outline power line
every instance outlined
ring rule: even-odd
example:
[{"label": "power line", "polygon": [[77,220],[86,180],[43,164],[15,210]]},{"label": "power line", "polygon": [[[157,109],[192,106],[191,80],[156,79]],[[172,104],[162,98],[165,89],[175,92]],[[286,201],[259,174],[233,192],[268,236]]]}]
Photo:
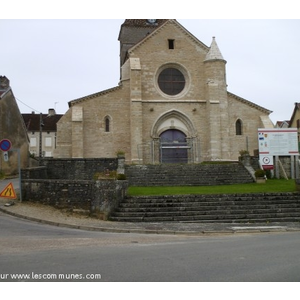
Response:
[{"label": "power line", "polygon": [[23,102],[19,99],[15,97],[15,99],[27,107],[36,112],[41,113],[41,112],[29,106],[25,103]]}]

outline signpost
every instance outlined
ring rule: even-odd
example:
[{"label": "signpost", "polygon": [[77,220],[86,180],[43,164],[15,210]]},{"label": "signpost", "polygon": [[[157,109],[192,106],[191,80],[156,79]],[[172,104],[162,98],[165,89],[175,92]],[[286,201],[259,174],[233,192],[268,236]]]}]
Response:
[{"label": "signpost", "polygon": [[299,155],[298,150],[298,133],[296,128],[287,128],[281,129],[258,129],[258,133],[259,151],[260,154],[276,156],[276,155],[285,156],[295,155]]},{"label": "signpost", "polygon": [[7,151],[3,152],[3,157],[5,162],[8,162],[9,160],[9,156]]},{"label": "signpost", "polygon": [[0,149],[3,151],[9,151],[11,147],[11,142],[7,139],[2,139],[0,142]]},{"label": "signpost", "polygon": [[[298,132],[297,128],[260,128],[258,131],[259,158],[261,166],[265,169],[274,169],[274,155],[276,164],[279,160],[279,156],[291,156],[291,162],[295,161],[294,157],[299,155],[298,146]],[[293,166],[290,167],[292,168],[291,172],[293,175]]]},{"label": "signpost", "polygon": [[9,183],[3,190],[0,194],[0,197],[15,199],[16,198],[16,194],[12,183]]},{"label": "signpost", "polygon": [[260,157],[260,161],[262,166],[264,170],[270,170],[274,168],[274,165],[273,156],[267,155],[261,155]]},{"label": "signpost", "polygon": [[[18,159],[18,163],[19,181],[20,201],[21,202],[22,202],[22,198],[21,179],[21,168],[20,153],[20,149],[11,149],[12,145],[12,143],[7,139],[2,139],[0,142],[0,148],[3,152],[3,157],[5,162],[8,162],[9,158],[8,151],[17,151]],[[16,198],[16,196],[15,192],[11,183],[1,192],[0,197],[4,197],[8,195],[9,196],[14,196],[12,197]]]}]

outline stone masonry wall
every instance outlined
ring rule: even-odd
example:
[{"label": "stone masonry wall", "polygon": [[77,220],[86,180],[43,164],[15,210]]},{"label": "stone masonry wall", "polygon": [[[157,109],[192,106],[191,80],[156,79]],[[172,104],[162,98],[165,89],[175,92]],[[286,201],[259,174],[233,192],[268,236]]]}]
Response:
[{"label": "stone masonry wall", "polygon": [[127,180],[76,180],[56,180],[34,179],[27,179],[22,182],[22,190],[23,200],[27,200],[53,206],[62,209],[66,209],[70,211],[82,211],[87,214],[106,220],[109,216],[119,204],[120,201],[125,197],[128,185]]},{"label": "stone masonry wall", "polygon": [[118,171],[119,174],[124,174],[124,158],[114,158],[108,159],[47,159],[43,160],[44,166],[35,167],[22,170],[22,193],[24,201],[32,201],[70,210],[75,211],[79,210],[89,214],[106,220],[123,199],[126,195],[128,184],[128,180],[116,180],[112,178],[93,180],[95,173],[100,173],[108,171]]},{"label": "stone masonry wall", "polygon": [[47,179],[57,179],[80,180],[92,180],[95,173],[101,172],[105,172],[107,170],[113,171],[118,169],[118,158],[110,158],[80,159],[82,158],[74,159],[69,159],[44,159],[43,164],[47,169]]},{"label": "stone masonry wall", "polygon": [[[128,52],[129,58],[122,68],[122,79],[117,87],[72,101],[69,110],[60,120],[57,125],[57,150],[54,156],[63,158],[72,157],[92,158],[97,157],[111,157],[121,150],[126,153],[126,163],[148,163],[139,159],[154,150],[153,157],[159,157],[159,148],[152,148],[152,143],[158,140],[160,134],[165,130],[174,129],[184,132],[188,138],[197,138],[199,151],[197,162],[212,160],[237,160],[240,150],[248,148],[251,154],[257,147],[257,129],[265,126],[261,119],[268,119],[269,111],[249,101],[227,92],[227,84],[225,78],[225,61],[219,59],[204,63],[209,48],[194,38],[185,30],[175,22],[169,22]],[[158,78],[161,71],[166,68],[175,68],[180,70],[185,78],[185,86],[184,91],[176,95],[168,95],[162,92],[158,84]],[[236,135],[236,120],[242,121],[242,135]],[[175,43],[174,49],[168,49],[168,39],[174,39]],[[110,129],[106,130],[105,121],[107,117],[110,121]],[[158,158],[155,163],[159,162]]]}]

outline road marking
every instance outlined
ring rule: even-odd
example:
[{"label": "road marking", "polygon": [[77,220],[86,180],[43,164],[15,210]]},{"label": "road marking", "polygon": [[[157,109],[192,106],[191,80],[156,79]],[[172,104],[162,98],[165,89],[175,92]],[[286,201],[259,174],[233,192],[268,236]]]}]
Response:
[{"label": "road marking", "polygon": [[287,227],[283,226],[247,226],[243,227],[245,226],[242,226],[238,227],[230,227],[234,230],[249,229],[283,229]]}]

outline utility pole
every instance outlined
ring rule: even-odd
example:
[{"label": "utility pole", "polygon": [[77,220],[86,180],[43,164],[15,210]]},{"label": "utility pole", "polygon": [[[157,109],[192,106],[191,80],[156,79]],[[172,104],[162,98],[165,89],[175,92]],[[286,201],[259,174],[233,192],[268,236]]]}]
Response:
[{"label": "utility pole", "polygon": [[40,125],[39,140],[39,165],[43,164],[42,163],[42,129],[44,125],[43,122],[42,113],[40,113]]}]

